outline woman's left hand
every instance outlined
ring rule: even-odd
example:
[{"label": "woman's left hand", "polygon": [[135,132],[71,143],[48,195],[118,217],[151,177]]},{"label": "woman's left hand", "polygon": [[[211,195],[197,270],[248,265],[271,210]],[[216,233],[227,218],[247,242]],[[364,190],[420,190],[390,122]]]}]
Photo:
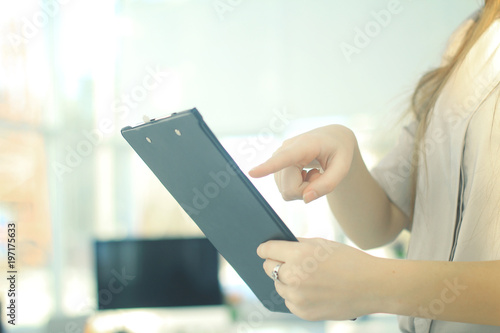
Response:
[{"label": "woman's left hand", "polygon": [[292,313],[306,320],[346,320],[376,312],[375,305],[377,301],[377,291],[374,287],[374,281],[381,280],[376,278],[378,265],[377,258],[347,245],[323,239],[317,238],[313,239],[299,239],[299,242],[281,241],[269,241],[260,245],[257,250],[258,255],[265,260],[264,269],[271,278],[276,265],[281,264],[275,286],[279,295],[285,299],[286,305]]}]

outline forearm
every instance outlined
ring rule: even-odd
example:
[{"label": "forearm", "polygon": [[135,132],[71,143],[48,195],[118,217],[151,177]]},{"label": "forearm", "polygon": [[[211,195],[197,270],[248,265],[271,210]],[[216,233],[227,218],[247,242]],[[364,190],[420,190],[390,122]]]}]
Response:
[{"label": "forearm", "polygon": [[374,284],[371,289],[377,294],[373,299],[374,312],[380,312],[449,321],[488,325],[500,325],[500,285],[497,280],[500,275],[500,261],[472,262],[455,262],[421,261],[386,259],[378,258],[380,265],[373,280]]},{"label": "forearm", "polygon": [[342,227],[347,236],[363,249],[368,249],[384,245],[393,240],[405,226],[407,222],[406,216],[394,205],[390,202],[385,193],[378,183],[374,180],[367,168],[362,158],[358,147],[356,146],[354,153],[350,171],[334,191],[327,195],[329,204],[337,220]]}]

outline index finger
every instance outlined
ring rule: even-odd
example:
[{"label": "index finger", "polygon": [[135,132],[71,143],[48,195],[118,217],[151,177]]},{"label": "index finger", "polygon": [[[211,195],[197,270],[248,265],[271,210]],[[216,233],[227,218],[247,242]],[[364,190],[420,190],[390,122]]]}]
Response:
[{"label": "index finger", "polygon": [[277,172],[289,166],[293,165],[294,160],[293,157],[293,153],[290,151],[279,151],[265,162],[255,167],[249,171],[249,175],[255,178],[260,178]]},{"label": "index finger", "polygon": [[255,167],[249,171],[249,175],[255,178],[263,177],[277,172],[285,168],[292,166],[304,167],[314,160],[316,156],[312,150],[297,144],[290,147],[279,149],[273,156],[263,163]]}]

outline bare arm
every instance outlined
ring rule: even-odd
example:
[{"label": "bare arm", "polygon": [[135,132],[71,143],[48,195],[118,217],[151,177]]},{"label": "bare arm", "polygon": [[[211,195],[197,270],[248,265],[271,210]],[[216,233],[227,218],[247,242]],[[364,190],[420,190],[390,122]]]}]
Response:
[{"label": "bare arm", "polygon": [[285,141],[270,159],[250,171],[250,175],[254,177],[262,177],[273,173],[280,192],[285,200],[303,199],[307,203],[326,194],[331,208],[347,235],[361,248],[366,249],[383,245],[393,240],[408,223],[408,219],[396,206],[391,203],[382,189],[369,173],[362,159],[354,133],[349,129],[340,125],[331,125],[316,129]]},{"label": "bare arm", "polygon": [[381,275],[388,278],[380,280],[379,285],[381,303],[378,311],[403,315],[450,321],[500,326],[500,286],[497,281],[500,274],[500,261],[470,262],[411,261],[407,260],[379,259],[381,263]]},{"label": "bare arm", "polygon": [[389,200],[385,192],[373,178],[369,172],[362,158],[357,143],[354,150],[353,158],[349,172],[339,185],[331,192],[327,196],[328,201],[332,211],[347,236],[357,245],[363,249],[368,249],[384,245],[393,240],[404,228],[408,228],[409,220],[407,216]]}]

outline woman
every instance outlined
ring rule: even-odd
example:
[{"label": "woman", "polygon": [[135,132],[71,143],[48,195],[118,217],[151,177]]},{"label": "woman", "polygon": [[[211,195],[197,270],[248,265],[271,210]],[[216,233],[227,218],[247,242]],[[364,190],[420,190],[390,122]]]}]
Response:
[{"label": "woman", "polygon": [[287,140],[270,159],[250,172],[252,177],[262,177],[272,173],[285,200],[302,199],[307,203],[325,194],[333,213],[347,235],[363,250],[388,244],[404,229],[410,230],[412,235],[407,260],[377,258],[345,245],[321,239],[302,239],[298,242],[272,241],[262,244],[256,252],[265,259],[264,268],[267,274],[275,279],[276,290],[284,298],[289,309],[298,316],[310,320],[343,320],[374,313],[398,314],[402,332],[500,332],[500,185],[500,0],[486,0],[482,10],[460,28],[452,38],[441,67],[423,76],[413,96],[411,106],[415,118],[404,130],[399,143],[370,173],[364,165],[353,131],[339,125],[326,126]]}]

